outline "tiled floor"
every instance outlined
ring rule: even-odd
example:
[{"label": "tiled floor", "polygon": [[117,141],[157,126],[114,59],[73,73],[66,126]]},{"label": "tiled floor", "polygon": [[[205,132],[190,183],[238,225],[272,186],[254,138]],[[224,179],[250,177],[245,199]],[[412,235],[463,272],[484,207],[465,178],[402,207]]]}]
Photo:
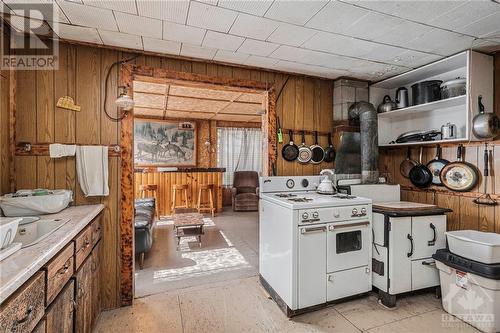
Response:
[{"label": "tiled floor", "polygon": [[[205,269],[198,267],[199,276],[191,276],[193,272],[188,273],[180,280],[172,278],[157,282],[153,280],[139,282],[138,286],[145,295],[155,291],[160,293],[136,299],[133,306],[105,312],[101,316],[95,332],[185,332],[343,332],[478,332],[474,328],[462,322],[455,322],[450,325],[446,323],[447,314],[442,310],[440,300],[436,299],[433,294],[421,294],[399,299],[397,309],[388,310],[379,305],[375,294],[288,319],[263,290],[258,281],[258,228],[256,214],[245,214],[225,213],[215,219],[216,224],[208,234],[203,248],[197,250],[193,244],[185,244],[185,253],[210,254],[210,251],[231,249],[240,253],[251,268],[243,266],[231,271]],[[166,261],[169,265],[178,262],[178,268],[182,269],[186,259],[157,248],[156,253],[167,257],[168,261],[151,256],[147,262],[144,272],[158,270]],[[165,237],[174,237],[168,231],[171,226],[166,225],[164,231],[167,236],[156,236],[155,242],[164,241],[175,254],[175,245]],[[144,283],[153,283],[150,287],[140,286]],[[218,236],[222,230],[222,241]],[[194,267],[203,265],[192,263]]]}]

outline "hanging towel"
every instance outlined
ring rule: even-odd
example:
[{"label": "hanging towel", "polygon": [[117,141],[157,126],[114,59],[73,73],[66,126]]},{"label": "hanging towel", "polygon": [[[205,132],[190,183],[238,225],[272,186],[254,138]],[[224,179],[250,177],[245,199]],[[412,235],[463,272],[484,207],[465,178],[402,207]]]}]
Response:
[{"label": "hanging towel", "polygon": [[108,177],[108,150],[107,146],[78,146],[76,149],[76,164],[78,179],[82,190],[86,197],[91,196],[109,196]]},{"label": "hanging towel", "polygon": [[55,143],[57,144],[50,144],[49,147],[49,153],[51,158],[58,158],[66,156],[74,156],[75,154],[76,149],[76,145],[71,145],[59,144]]}]

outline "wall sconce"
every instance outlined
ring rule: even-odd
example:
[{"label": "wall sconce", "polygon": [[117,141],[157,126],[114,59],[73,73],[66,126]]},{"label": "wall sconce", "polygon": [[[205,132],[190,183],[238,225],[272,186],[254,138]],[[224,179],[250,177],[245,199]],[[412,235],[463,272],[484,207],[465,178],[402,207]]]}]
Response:
[{"label": "wall sconce", "polygon": [[118,98],[116,99],[115,104],[117,107],[125,111],[131,110],[134,107],[135,103],[133,99],[127,94],[127,89],[125,86],[121,86],[118,88],[122,89],[122,90]]},{"label": "wall sconce", "polygon": [[206,148],[208,153],[215,153],[215,149],[212,144],[209,138],[207,138],[204,143],[204,144]]}]

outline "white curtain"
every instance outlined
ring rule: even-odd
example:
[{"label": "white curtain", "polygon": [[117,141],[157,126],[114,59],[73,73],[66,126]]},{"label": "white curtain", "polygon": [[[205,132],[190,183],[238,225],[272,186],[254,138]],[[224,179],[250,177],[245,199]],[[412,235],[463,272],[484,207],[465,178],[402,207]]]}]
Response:
[{"label": "white curtain", "polygon": [[226,168],[226,171],[223,175],[223,185],[232,185],[234,173],[236,171],[257,171],[260,176],[262,165],[262,135],[260,128],[217,128],[217,161],[218,167]]}]

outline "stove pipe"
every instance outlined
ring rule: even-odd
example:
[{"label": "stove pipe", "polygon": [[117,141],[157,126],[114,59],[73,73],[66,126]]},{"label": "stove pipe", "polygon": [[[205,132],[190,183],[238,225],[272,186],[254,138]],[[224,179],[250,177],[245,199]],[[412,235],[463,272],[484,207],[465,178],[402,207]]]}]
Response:
[{"label": "stove pipe", "polygon": [[361,169],[362,183],[378,183],[379,172],[378,169],[378,161],[379,157],[378,146],[378,127],[377,112],[374,106],[368,102],[361,101],[352,104],[348,112],[349,119],[354,119],[359,118],[360,124],[361,163]]}]

